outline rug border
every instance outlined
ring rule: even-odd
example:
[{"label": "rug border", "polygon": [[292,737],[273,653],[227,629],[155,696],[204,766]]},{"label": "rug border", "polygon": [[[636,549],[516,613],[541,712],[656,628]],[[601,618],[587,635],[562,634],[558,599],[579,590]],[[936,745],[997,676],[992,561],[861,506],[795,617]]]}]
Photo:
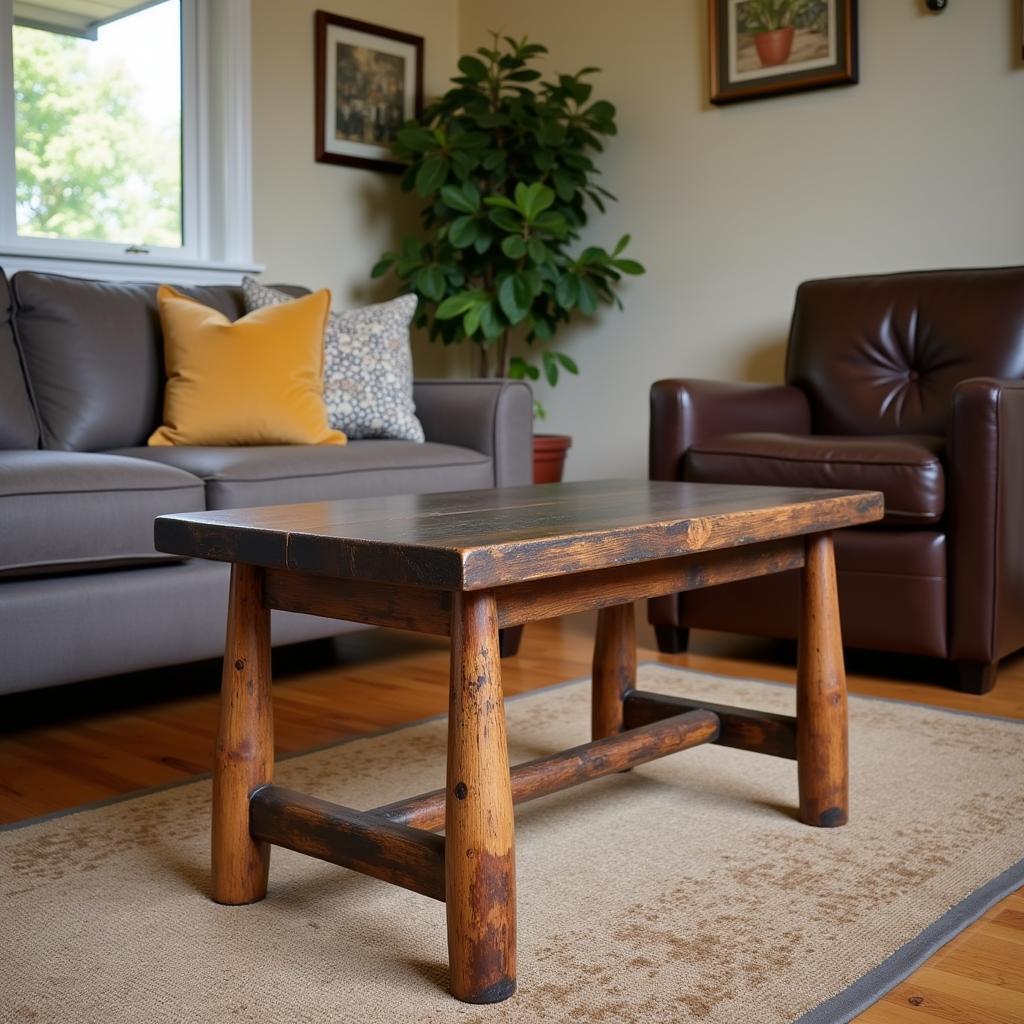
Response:
[{"label": "rug border", "polygon": [[[875,967],[857,979],[840,992],[794,1019],[790,1024],[847,1024],[903,981],[940,949],[996,904],[1024,884],[1024,862],[1023,858],[971,893]],[[0,826],[0,833],[18,830],[192,784],[211,778],[208,772],[182,779]],[[409,722],[290,753],[278,759],[282,761],[319,752],[360,740],[375,738],[447,717],[443,712]],[[1024,726],[1024,720],[978,712],[944,708],[921,702],[868,695],[850,694],[858,699],[919,707],[950,715],[989,719]],[[638,667],[653,667],[735,682],[751,682],[774,687],[794,688],[791,683],[713,672],[649,660],[640,663]],[[590,677],[582,677],[507,696],[507,702],[586,682]]]},{"label": "rug border", "polygon": [[853,982],[839,993],[794,1020],[790,1024],[847,1024],[907,978],[940,949],[981,917],[993,906],[1024,884],[1024,858],[956,904],[917,936],[892,953],[888,958]]}]

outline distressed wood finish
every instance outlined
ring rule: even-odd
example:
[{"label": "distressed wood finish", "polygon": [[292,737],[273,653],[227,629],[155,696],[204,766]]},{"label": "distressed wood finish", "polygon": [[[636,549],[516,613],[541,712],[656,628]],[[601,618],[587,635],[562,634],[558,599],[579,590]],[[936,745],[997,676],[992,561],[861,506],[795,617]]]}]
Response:
[{"label": "distressed wood finish", "polygon": [[[719,726],[718,717],[712,712],[700,709],[673,715],[653,723],[647,728],[626,731],[515,766],[510,773],[512,801],[517,804],[548,795],[600,777],[619,772],[704,743],[717,741]],[[446,790],[436,790],[374,809],[371,813],[394,823],[427,830],[440,829],[445,823]]]},{"label": "distressed wood finish", "polygon": [[504,586],[497,591],[499,625],[505,626],[616,605],[629,601],[659,596],[801,568],[804,562],[804,539],[797,537],[677,557],[570,574],[554,578]]},{"label": "distressed wood finish", "polygon": [[712,742],[722,745],[789,759],[797,759],[796,717],[756,711],[632,689],[624,698],[624,722],[627,729],[638,728],[684,712],[702,709],[715,714],[721,723],[718,735]]},{"label": "distressed wood finish", "polygon": [[513,807],[509,772],[496,611],[493,593],[486,592],[455,595],[453,610],[445,825],[447,849],[446,880],[450,989],[455,998],[474,1003],[494,1003],[512,996],[516,985],[516,921]]},{"label": "distressed wood finish", "polygon": [[212,895],[218,903],[237,905],[258,901],[266,895],[270,852],[269,844],[249,834],[249,795],[254,789],[272,781],[274,759],[272,723],[269,612],[262,603],[262,571],[242,564],[232,566],[219,724],[213,773],[212,862]]},{"label": "distressed wood finish", "polygon": [[450,631],[451,597],[450,592],[350,580],[276,569],[266,569],[264,591],[266,605],[273,609],[310,614],[448,637]]},{"label": "distressed wood finish", "polygon": [[802,576],[802,595],[797,680],[797,748],[800,818],[805,824],[833,828],[845,824],[848,818],[848,763],[847,698],[836,584],[832,536],[826,533],[807,537],[806,563]]},{"label": "distressed wood finish", "polygon": [[[171,553],[234,561],[221,739],[217,760],[214,847],[216,899],[246,903],[265,894],[268,842],[324,859],[446,901],[451,993],[467,1003],[493,1003],[510,997],[516,986],[516,924],[513,805],[708,741],[798,759],[801,819],[815,825],[842,825],[846,814],[845,693],[830,529],[880,519],[883,505],[878,493],[653,482],[613,481],[348,501],[162,517],[157,523],[157,547]],[[370,811],[357,811],[271,786],[268,616],[270,607],[451,636],[447,787]],[[797,725],[793,719],[636,693],[634,600],[797,568],[804,572],[803,619]],[[499,629],[590,608],[600,609],[593,658],[592,742],[509,769],[501,678]]]},{"label": "distressed wood finish", "polygon": [[628,691],[636,688],[636,642],[634,608],[632,602],[600,609],[597,623],[592,671],[591,732],[594,740],[620,733],[624,729],[623,712],[623,700]]},{"label": "distressed wood finish", "polygon": [[373,814],[341,806],[274,785],[267,785],[255,791],[250,799],[250,821],[252,834],[265,841],[372,876],[443,902],[445,898],[445,840],[436,834],[387,821]]},{"label": "distressed wood finish", "polygon": [[883,501],[879,493],[668,482],[597,481],[446,494],[375,498],[163,516],[156,521],[156,547],[169,553],[306,571],[352,579],[454,590],[488,589],[517,583],[803,535],[880,519]]},{"label": "distressed wood finish", "polygon": [[[584,572],[521,584],[510,584],[495,591],[502,657],[514,655],[523,623],[636,600],[801,568],[804,563],[804,539],[797,537],[703,553]],[[290,570],[266,569],[263,600],[271,608],[445,636],[450,632],[451,592],[439,589],[348,580]]]}]

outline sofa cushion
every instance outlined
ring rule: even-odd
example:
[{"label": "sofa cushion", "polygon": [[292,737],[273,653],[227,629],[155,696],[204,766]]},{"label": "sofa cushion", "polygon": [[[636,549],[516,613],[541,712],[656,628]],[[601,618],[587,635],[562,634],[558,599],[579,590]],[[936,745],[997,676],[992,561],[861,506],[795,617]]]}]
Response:
[{"label": "sofa cushion", "polygon": [[[10,279],[15,300],[15,323],[28,378],[39,411],[43,448],[88,451],[142,444],[159,423],[163,388],[163,361],[161,335],[156,303],[157,284],[96,281],[21,270]],[[184,293],[236,320],[245,311],[241,291],[236,285],[181,288]]]},{"label": "sofa cushion", "polygon": [[930,436],[866,437],[809,436],[768,433],[739,433],[704,439],[687,451],[684,462],[684,479],[702,482],[734,483],[881,491],[885,496],[885,525],[918,527],[936,524],[942,519],[945,499],[945,482],[941,456],[944,450],[944,439]]},{"label": "sofa cushion", "polygon": [[174,561],[153,547],[153,520],[160,514],[204,510],[203,482],[176,468],[108,455],[43,451],[0,451],[0,575],[30,575],[102,568],[126,564]]},{"label": "sofa cushion", "polygon": [[33,449],[39,446],[39,432],[22,369],[14,335],[12,320],[12,297],[6,276],[0,269],[0,449]]},{"label": "sofa cushion", "polygon": [[[324,337],[324,397],[331,427],[344,432],[349,439],[387,439],[424,441],[424,431],[416,416],[413,398],[413,364],[410,346],[410,328],[417,306],[416,295],[407,294],[392,300],[355,309],[331,312]],[[262,284],[250,277],[243,277],[242,287],[247,310],[253,311],[289,301],[288,294]]]},{"label": "sofa cushion", "polygon": [[157,461],[183,469],[205,480],[207,509],[223,509],[368,496],[449,491],[495,486],[492,458],[479,452],[450,445],[389,440],[363,440],[340,446],[176,447],[119,449],[112,454]]}]

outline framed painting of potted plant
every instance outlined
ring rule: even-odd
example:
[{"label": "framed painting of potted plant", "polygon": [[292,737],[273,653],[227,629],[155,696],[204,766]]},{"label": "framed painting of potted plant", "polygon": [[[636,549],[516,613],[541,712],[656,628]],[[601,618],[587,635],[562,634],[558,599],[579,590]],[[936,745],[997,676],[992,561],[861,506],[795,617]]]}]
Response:
[{"label": "framed painting of potted plant", "polygon": [[423,38],[318,10],[315,15],[315,157],[317,161],[401,173],[406,166],[394,160],[391,148],[404,121],[419,115],[423,104]]},{"label": "framed painting of potted plant", "polygon": [[711,103],[722,104],[829,86],[853,84],[858,81],[857,0],[709,0]]}]

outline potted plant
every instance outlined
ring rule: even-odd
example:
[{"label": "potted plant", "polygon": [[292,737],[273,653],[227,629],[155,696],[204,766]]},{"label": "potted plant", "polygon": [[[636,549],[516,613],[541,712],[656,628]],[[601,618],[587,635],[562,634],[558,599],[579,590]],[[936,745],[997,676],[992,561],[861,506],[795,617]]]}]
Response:
[{"label": "potted plant", "polygon": [[[404,237],[399,252],[387,252],[372,270],[375,278],[394,270],[406,289],[419,296],[416,325],[427,327],[430,339],[448,345],[468,340],[476,344],[478,375],[547,381],[555,386],[562,371],[577,374],[576,361],[551,346],[557,331],[575,315],[593,316],[602,304],[622,305],[617,294],[622,277],[645,272],[639,263],[622,255],[630,239],[625,234],[610,251],[594,245],[575,250],[591,206],[604,213],[604,201],[616,198],[598,183],[593,157],[602,151],[602,137],[615,135],[615,107],[605,100],[592,100],[591,67],[546,81],[530,64],[547,51],[543,45],[495,35],[492,44],[460,59],[453,87],[398,132],[393,151],[408,165],[401,186],[423,198],[422,235]],[[534,449],[545,447],[542,435]]]},{"label": "potted plant", "polygon": [[755,48],[762,66],[769,67],[784,64],[789,59],[796,30],[795,20],[808,6],[811,0],[747,0],[742,9],[745,30],[753,34]]}]

